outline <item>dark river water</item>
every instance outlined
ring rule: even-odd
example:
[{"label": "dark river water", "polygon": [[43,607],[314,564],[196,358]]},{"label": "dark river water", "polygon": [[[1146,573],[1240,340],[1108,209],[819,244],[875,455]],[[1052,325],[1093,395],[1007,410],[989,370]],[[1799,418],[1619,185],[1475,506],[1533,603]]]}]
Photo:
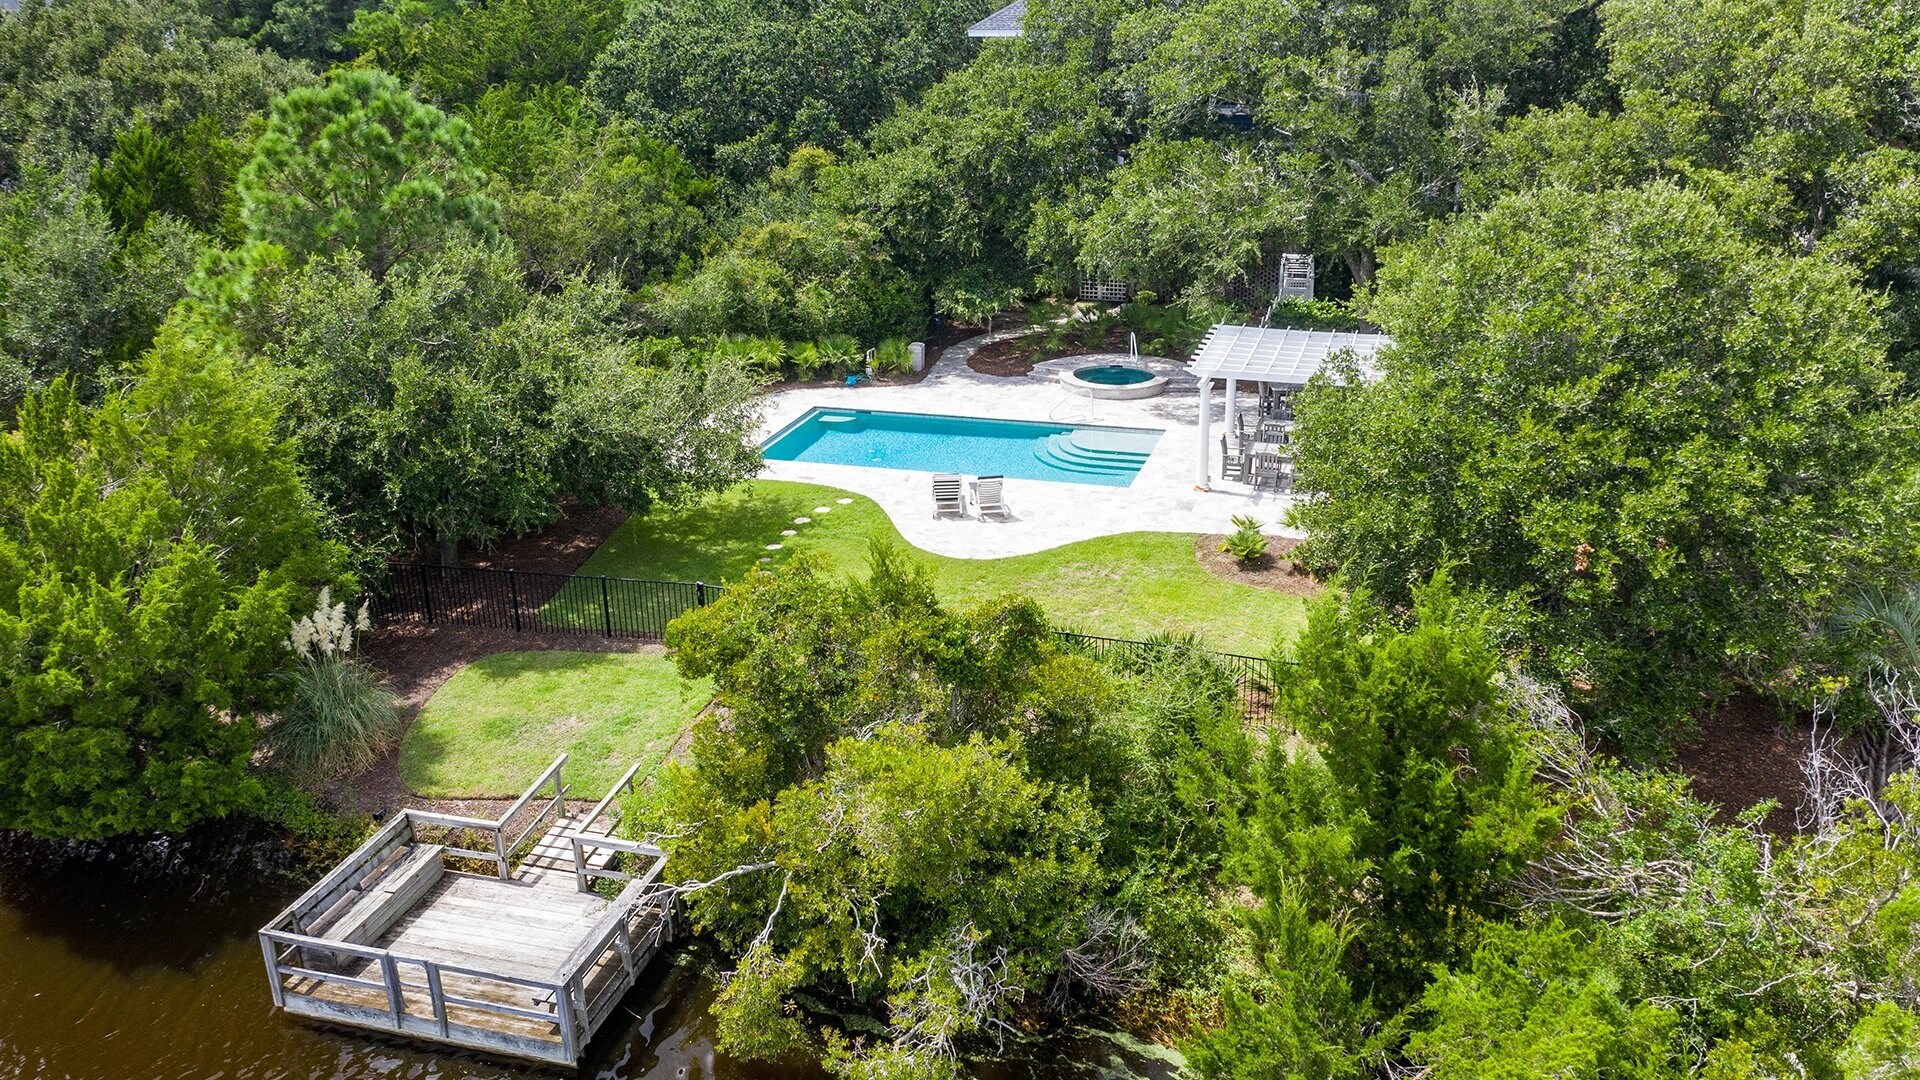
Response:
[{"label": "dark river water", "polygon": [[[274,845],[228,835],[201,834],[183,841],[82,850],[50,849],[0,837],[0,1076],[84,1080],[318,1078],[595,1078],[713,1078],[717,1080],[823,1080],[824,1074],[804,1061],[783,1067],[734,1061],[714,1051],[708,1007],[713,993],[710,964],[696,949],[661,957],[601,1033],[579,1073],[520,1067],[489,1059],[315,1026],[272,1012],[255,930],[301,890],[301,879]],[[1179,1071],[1168,1053],[1111,1033],[1080,1029],[1014,1049],[1007,1060],[975,1063],[970,1070],[982,1080],[1095,1078],[1171,1080]]]}]

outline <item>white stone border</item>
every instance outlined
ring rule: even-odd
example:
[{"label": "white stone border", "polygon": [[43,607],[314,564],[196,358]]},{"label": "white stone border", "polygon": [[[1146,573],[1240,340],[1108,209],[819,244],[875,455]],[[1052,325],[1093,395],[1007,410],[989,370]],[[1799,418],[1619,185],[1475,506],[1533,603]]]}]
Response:
[{"label": "white stone border", "polygon": [[[930,472],[784,461],[766,461],[761,477],[836,486],[876,500],[910,544],[932,552],[960,558],[997,558],[1040,551],[1081,540],[1136,531],[1218,534],[1232,531],[1231,517],[1244,514],[1258,518],[1272,535],[1299,536],[1282,524],[1292,496],[1255,492],[1245,484],[1216,482],[1210,490],[1197,490],[1192,481],[1200,395],[1195,382],[1176,361],[1159,361],[1169,382],[1160,396],[1138,400],[1091,400],[1056,381],[1058,369],[1104,362],[1113,354],[1061,358],[1038,365],[1027,378],[983,375],[966,366],[966,358],[983,343],[1024,332],[1015,330],[980,336],[947,348],[922,381],[895,385],[802,387],[768,396],[759,439],[780,431],[813,408],[868,409],[1002,419],[1157,429],[1163,433],[1132,484],[1124,488],[1038,480],[1007,479],[1004,494],[1014,519],[1004,522],[932,517]],[[1141,366],[1154,366],[1152,358],[1141,357]]]}]

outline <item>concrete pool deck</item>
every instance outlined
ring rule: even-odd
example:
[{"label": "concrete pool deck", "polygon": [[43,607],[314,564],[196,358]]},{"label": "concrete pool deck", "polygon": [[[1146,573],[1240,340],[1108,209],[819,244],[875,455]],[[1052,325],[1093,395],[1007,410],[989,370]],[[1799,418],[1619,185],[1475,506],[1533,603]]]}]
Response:
[{"label": "concrete pool deck", "polygon": [[[966,356],[986,341],[1012,335],[999,332],[948,347],[922,382],[893,386],[862,385],[795,388],[769,395],[758,438],[763,441],[813,408],[873,409],[1017,420],[1161,429],[1164,433],[1130,487],[1115,487],[1040,480],[1007,479],[1004,494],[1013,519],[1005,522],[933,518],[930,473],[794,461],[766,461],[760,477],[833,486],[875,499],[909,543],[937,554],[966,558],[995,558],[1036,552],[1077,541],[1127,532],[1150,531],[1211,534],[1230,532],[1232,516],[1249,513],[1273,536],[1300,536],[1282,523],[1293,496],[1271,493],[1255,494],[1250,486],[1216,479],[1207,493],[1195,489],[1199,399],[1197,382],[1177,362],[1142,356],[1138,363],[1170,378],[1165,393],[1143,400],[1088,400],[1057,381],[1057,370],[1113,361],[1113,356],[1075,356],[1047,362],[1025,377],[986,376],[967,367]],[[1223,431],[1224,403],[1216,394],[1213,410],[1214,431]]]}]

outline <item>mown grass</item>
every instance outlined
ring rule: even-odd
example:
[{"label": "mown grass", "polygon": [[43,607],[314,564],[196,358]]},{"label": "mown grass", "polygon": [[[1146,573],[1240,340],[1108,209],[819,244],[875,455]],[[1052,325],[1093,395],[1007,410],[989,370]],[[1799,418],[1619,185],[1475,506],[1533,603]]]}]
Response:
[{"label": "mown grass", "polygon": [[1214,649],[1265,655],[1279,637],[1292,637],[1304,622],[1302,598],[1221,579],[1206,571],[1195,558],[1193,534],[1137,532],[1084,541],[1033,554],[988,560],[959,559],[928,553],[907,544],[881,508],[870,499],[831,487],[756,479],[692,507],[663,510],[631,518],[581,567],[582,574],[720,583],[737,579],[766,558],[776,564],[802,551],[820,552],[839,572],[863,573],[874,541],[894,545],[927,567],[943,600],[961,605],[1011,591],[1034,597],[1059,626],[1088,633],[1137,638],[1161,631],[1197,633]]},{"label": "mown grass", "polygon": [[401,778],[418,795],[447,798],[516,795],[562,751],[570,755],[563,774],[574,798],[597,799],[635,761],[643,762],[643,776],[659,765],[680,733],[711,698],[710,682],[681,679],[670,660],[658,654],[543,652],[504,652],[478,659],[453,677],[432,696],[405,736],[398,759]]}]

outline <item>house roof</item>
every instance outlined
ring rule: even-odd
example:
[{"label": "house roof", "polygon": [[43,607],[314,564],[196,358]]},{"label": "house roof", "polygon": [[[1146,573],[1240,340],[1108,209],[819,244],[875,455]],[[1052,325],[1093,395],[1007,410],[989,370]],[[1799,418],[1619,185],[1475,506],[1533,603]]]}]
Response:
[{"label": "house roof", "polygon": [[1391,338],[1383,334],[1273,328],[1218,323],[1209,331],[1189,363],[1188,370],[1198,378],[1218,378],[1301,386],[1322,369],[1332,354],[1351,350],[1365,373],[1373,374],[1373,356],[1391,343]]},{"label": "house roof", "polygon": [[1009,4],[970,26],[967,32],[970,38],[1011,38],[1020,37],[1028,0],[1015,0]]}]

